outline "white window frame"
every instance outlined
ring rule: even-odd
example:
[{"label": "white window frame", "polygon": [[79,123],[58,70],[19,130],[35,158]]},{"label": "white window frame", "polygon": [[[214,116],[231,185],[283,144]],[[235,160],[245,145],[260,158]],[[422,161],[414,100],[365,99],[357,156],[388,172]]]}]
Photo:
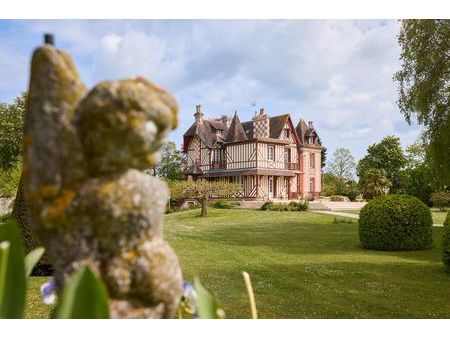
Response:
[{"label": "white window frame", "polygon": [[291,152],[290,148],[285,148],[284,151],[284,159],[285,163],[290,163],[291,161]]},{"label": "white window frame", "polygon": [[267,157],[268,161],[275,161],[275,146],[269,145],[267,148]]},{"label": "white window frame", "polygon": [[309,161],[310,165],[310,168],[313,169],[315,168],[315,155],[314,153],[310,153],[310,157]]},{"label": "white window frame", "polygon": [[314,178],[310,178],[309,181],[309,192],[315,192],[315,190],[313,189],[315,189],[314,185],[315,187],[315,180]]}]

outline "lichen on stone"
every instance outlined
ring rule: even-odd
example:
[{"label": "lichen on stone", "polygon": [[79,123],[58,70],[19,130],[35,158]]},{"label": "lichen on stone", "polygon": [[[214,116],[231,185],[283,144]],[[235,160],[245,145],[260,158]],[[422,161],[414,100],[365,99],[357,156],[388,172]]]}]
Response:
[{"label": "lichen on stone", "polygon": [[58,289],[81,265],[88,265],[104,280],[111,298],[110,311],[113,318],[169,318],[173,316],[181,296],[182,280],[181,270],[175,253],[162,237],[163,215],[169,193],[164,182],[141,172],[157,164],[162,144],[168,132],[177,126],[177,102],[169,92],[143,78],[101,82],[88,92],[79,77],[70,55],[46,44],[35,51],[32,59],[29,91],[30,96],[25,125],[24,150],[24,181],[25,195],[36,230],[47,249],[54,268]]}]

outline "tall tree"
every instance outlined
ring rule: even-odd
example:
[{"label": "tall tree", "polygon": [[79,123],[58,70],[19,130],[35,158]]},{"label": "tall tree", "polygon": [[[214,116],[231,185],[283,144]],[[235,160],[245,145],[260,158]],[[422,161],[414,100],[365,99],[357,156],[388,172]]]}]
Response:
[{"label": "tall tree", "polygon": [[401,173],[401,186],[404,193],[417,197],[425,203],[429,205],[431,204],[430,197],[432,192],[439,187],[433,174],[426,150],[427,146],[421,139],[406,148],[405,156],[407,161],[405,169]]},{"label": "tall tree", "polygon": [[162,149],[161,160],[155,168],[150,171],[150,173],[163,179],[168,182],[177,181],[183,179],[182,164],[182,160],[181,151],[176,148],[176,144],[172,141],[168,141],[164,143]]},{"label": "tall tree", "polygon": [[346,190],[346,182],[353,180],[355,173],[355,161],[349,149],[343,148],[337,148],[334,152],[332,157],[327,167],[329,173],[333,174],[336,178],[335,186],[336,190],[336,194],[340,195],[344,195]]},{"label": "tall tree", "polygon": [[326,164],[327,152],[327,148],[323,146],[322,142],[319,136],[317,140],[317,141],[320,146],[322,147],[321,156],[321,168],[324,168]]},{"label": "tall tree", "polygon": [[409,124],[414,116],[419,123],[424,125],[427,129],[424,135],[429,144],[429,153],[434,173],[443,186],[450,185],[450,58],[450,20],[402,20],[398,39],[401,49],[401,57],[402,65],[400,70],[394,74],[394,78],[398,83],[398,106]]},{"label": "tall tree", "polygon": [[402,148],[400,144],[400,138],[392,136],[387,136],[378,143],[373,144],[368,147],[367,155],[360,160],[357,166],[357,173],[360,180],[364,180],[364,176],[367,171],[371,169],[379,169],[384,170],[386,176],[392,185],[391,192],[395,193],[401,191],[401,184],[400,173],[406,164],[407,162]]},{"label": "tall tree", "polygon": [[369,199],[388,193],[391,186],[392,185],[388,178],[387,178],[385,170],[371,168],[365,171],[360,181],[362,188],[362,193],[364,198]]},{"label": "tall tree", "polygon": [[13,104],[1,103],[0,104],[0,168],[6,170],[10,170],[17,165],[21,157],[23,133],[24,118],[26,110],[27,93],[25,92],[15,98]]}]

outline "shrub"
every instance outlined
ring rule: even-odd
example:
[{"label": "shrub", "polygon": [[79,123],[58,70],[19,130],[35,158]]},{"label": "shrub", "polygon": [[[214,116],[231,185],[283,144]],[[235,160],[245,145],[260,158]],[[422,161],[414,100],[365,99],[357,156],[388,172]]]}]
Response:
[{"label": "shrub", "polygon": [[10,197],[15,196],[18,187],[21,174],[21,164],[19,163],[10,170],[2,169],[0,167],[0,197]]},{"label": "shrub", "polygon": [[267,202],[266,202],[261,206],[260,210],[264,210],[264,211],[269,209],[272,204],[273,206],[273,202],[269,201]]},{"label": "shrub", "polygon": [[289,206],[291,211],[307,211],[309,206],[307,201],[300,201],[298,202],[290,202]]},{"label": "shrub", "polygon": [[336,195],[332,195],[334,196],[330,196],[330,200],[336,202],[345,202],[346,200],[346,196]]},{"label": "shrub", "polygon": [[378,197],[374,199],[361,209],[359,223],[359,235],[361,244],[364,248],[370,249],[396,251],[399,250],[418,250],[430,248],[432,244],[432,219],[430,209],[416,197],[405,195],[387,195]]},{"label": "shrub", "polygon": [[447,207],[450,207],[450,191],[442,191],[438,192],[432,193],[430,199],[434,207],[438,207],[441,211],[445,211]]},{"label": "shrub", "polygon": [[306,201],[302,202],[302,201],[297,202],[293,201],[288,204],[282,203],[274,203],[270,201],[265,203],[261,206],[260,210],[281,211],[307,211],[308,209],[308,202]]},{"label": "shrub", "polygon": [[219,200],[215,202],[210,205],[214,208],[221,209],[231,209],[235,207],[236,206],[236,202],[232,201],[223,200]]},{"label": "shrub", "polygon": [[449,212],[444,223],[444,229],[442,245],[443,251],[443,260],[444,264],[446,267],[448,272],[450,272],[450,212]]},{"label": "shrub", "polygon": [[346,218],[339,218],[335,217],[333,221],[334,224],[352,224],[353,222],[353,220],[349,218],[348,219]]},{"label": "shrub", "polygon": [[355,189],[356,190],[349,190],[346,194],[350,201],[356,201],[356,200],[360,193],[359,191]]}]

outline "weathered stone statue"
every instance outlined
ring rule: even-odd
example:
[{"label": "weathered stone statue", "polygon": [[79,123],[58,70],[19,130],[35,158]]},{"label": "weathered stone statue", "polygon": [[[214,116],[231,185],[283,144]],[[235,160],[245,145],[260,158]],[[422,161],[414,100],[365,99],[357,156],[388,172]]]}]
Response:
[{"label": "weathered stone statue", "polygon": [[55,270],[55,276],[58,287],[81,265],[87,264],[105,281],[110,295],[110,310],[112,318],[167,318],[173,316],[181,296],[182,276],[177,257],[171,248],[162,238],[162,221],[168,194],[167,186],[157,178],[145,174],[140,171],[154,166],[159,160],[161,146],[167,133],[177,126],[177,102],[171,94],[143,78],[101,82],[89,92],[80,80],[76,69],[69,55],[47,43],[35,51],[32,59],[29,91],[30,99],[25,124],[24,147],[24,185],[26,198],[37,233],[46,247]]}]

